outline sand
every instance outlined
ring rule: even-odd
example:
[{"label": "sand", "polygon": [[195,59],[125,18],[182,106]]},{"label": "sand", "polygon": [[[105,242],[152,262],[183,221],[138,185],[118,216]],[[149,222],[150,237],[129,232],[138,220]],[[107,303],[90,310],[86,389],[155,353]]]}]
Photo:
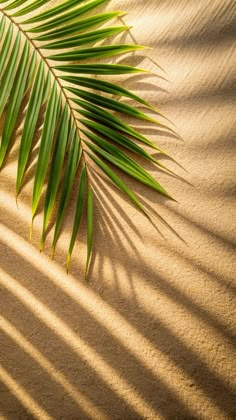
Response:
[{"label": "sand", "polygon": [[236,417],[234,340],[235,326],[235,171],[236,167],[235,140],[235,45],[236,14],[234,1],[152,0],[143,1],[113,0],[106,9],[126,10],[125,23],[134,26],[131,33],[121,39],[129,42],[134,41],[153,48],[125,59],[117,58],[115,62],[136,63],[156,74],[123,78],[122,85],[135,91],[157,106],[175,125],[182,141],[142,124],[144,132],[162,148],[166,150],[184,167],[186,172],[170,160],[162,160],[187,182],[162,174],[151,165],[146,166],[168,189],[177,202],[170,201],[125,177],[127,182],[156,214],[152,224],[127,201],[125,197],[104,180],[94,177],[94,185],[96,189],[94,251],[88,279],[83,279],[86,254],[86,237],[84,224],[74,251],[70,274],[65,273],[65,260],[72,223],[75,199],[68,210],[54,260],[50,260],[50,231],[44,253],[40,254],[38,250],[42,220],[42,211],[35,219],[32,244],[29,240],[29,233],[32,180],[30,170],[16,207],[14,190],[15,186],[17,145],[12,151],[0,176],[1,300],[1,392],[0,415],[8,419],[107,419],[111,420],[152,419],[232,419]]}]

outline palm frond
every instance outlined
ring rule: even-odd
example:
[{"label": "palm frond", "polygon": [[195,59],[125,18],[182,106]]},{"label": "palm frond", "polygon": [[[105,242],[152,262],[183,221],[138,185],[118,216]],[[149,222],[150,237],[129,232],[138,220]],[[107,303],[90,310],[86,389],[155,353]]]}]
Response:
[{"label": "palm frond", "polygon": [[[0,0],[0,87],[0,116],[4,116],[0,147],[0,169],[6,160],[21,107],[27,103],[20,140],[17,170],[16,195],[20,194],[31,155],[34,137],[39,118],[43,118],[43,122],[34,177],[32,197],[32,222],[37,213],[42,194],[43,187],[47,179],[41,240],[41,249],[43,249],[50,220],[55,209],[55,226],[52,247],[53,255],[61,231],[66,210],[68,206],[73,188],[78,185],[77,198],[73,225],[66,263],[68,269],[85,206],[87,210],[87,251],[86,274],[91,262],[94,223],[93,219],[94,207],[92,175],[91,167],[95,166],[119,189],[127,196],[136,207],[149,217],[147,212],[140,200],[135,194],[115,172],[115,168],[165,196],[171,197],[166,190],[135,158],[151,162],[165,171],[171,172],[145,149],[145,145],[165,155],[169,155],[140,132],[124,121],[127,116],[171,130],[157,119],[138,109],[138,104],[163,117],[151,104],[131,91],[109,80],[109,76],[127,75],[145,72],[145,70],[130,66],[97,61],[101,58],[106,58],[143,49],[143,46],[120,43],[100,44],[110,38],[130,29],[130,26],[106,26],[110,22],[125,13],[121,11],[95,13],[96,9],[108,0],[63,0],[55,7],[45,0],[22,0],[6,1]],[[131,105],[124,102],[122,98],[127,98],[137,105]],[[41,8],[47,3],[47,10]]]}]

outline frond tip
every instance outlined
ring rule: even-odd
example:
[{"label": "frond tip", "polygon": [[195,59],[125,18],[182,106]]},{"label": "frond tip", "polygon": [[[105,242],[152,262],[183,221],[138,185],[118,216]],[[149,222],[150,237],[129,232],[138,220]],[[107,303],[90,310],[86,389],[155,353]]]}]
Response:
[{"label": "frond tip", "polygon": [[[109,22],[124,14],[120,11],[96,13],[97,8],[109,0],[63,0],[56,6],[45,0],[0,0],[3,6],[0,10],[0,84],[0,116],[3,120],[0,148],[0,169],[7,158],[21,109],[25,108],[18,155],[16,186],[16,198],[24,185],[24,181],[32,154],[35,135],[40,122],[42,126],[34,175],[32,198],[32,221],[30,231],[32,235],[33,220],[38,211],[45,185],[45,191],[42,232],[39,250],[43,250],[50,221],[54,221],[54,231],[52,243],[52,257],[53,257],[63,224],[64,217],[70,202],[72,191],[77,190],[77,198],[74,219],[66,262],[66,268],[68,273],[76,240],[83,217],[87,218],[87,244],[86,275],[88,275],[91,261],[94,226],[94,191],[96,184],[90,185],[93,172],[90,167],[95,167],[113,183],[132,203],[135,207],[148,217],[149,215],[141,201],[122,179],[122,173],[171,199],[167,191],[143,166],[143,160],[171,173],[165,166],[153,157],[145,147],[157,150],[160,154],[169,155],[127,122],[126,117],[156,125],[161,129],[169,129],[147,112],[156,112],[159,117],[164,117],[149,102],[115,82],[108,80],[110,76],[128,75],[136,73],[145,73],[146,70],[131,66],[98,61],[103,58],[107,59],[122,54],[143,50],[143,46],[116,42],[115,37],[131,28],[130,26],[110,26]],[[128,104],[123,101],[124,97],[133,102]],[[110,44],[105,44],[109,37],[113,39]],[[139,109],[140,104],[145,108],[146,112]],[[47,10],[40,9],[47,3]],[[114,171],[118,168],[120,176]]]}]

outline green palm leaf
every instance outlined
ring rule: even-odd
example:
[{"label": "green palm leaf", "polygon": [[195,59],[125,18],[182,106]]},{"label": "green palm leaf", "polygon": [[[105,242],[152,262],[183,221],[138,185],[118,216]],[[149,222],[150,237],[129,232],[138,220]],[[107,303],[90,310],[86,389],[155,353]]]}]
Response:
[{"label": "green palm leaf", "polygon": [[51,19],[50,21],[44,24],[38,26],[32,29],[29,29],[28,32],[34,33],[46,31],[71,21],[72,20],[79,17],[92,10],[103,3],[108,0],[95,0],[85,5],[56,18]]},{"label": "green palm leaf", "polygon": [[54,254],[55,249],[57,241],[58,240],[62,224],[65,212],[70,196],[75,179],[76,173],[79,163],[81,159],[82,153],[78,136],[76,132],[75,133],[71,143],[67,162],[66,167],[65,174],[63,180],[62,187],[59,204],[57,212],[56,220],[55,229],[52,247],[52,254]]},{"label": "green palm leaf", "polygon": [[143,206],[140,202],[135,195],[117,175],[112,171],[110,167],[109,167],[99,158],[87,151],[86,153],[90,156],[90,157],[97,165],[112,181],[118,188],[126,194],[137,207],[139,209],[145,214],[146,214],[146,212]]},{"label": "green palm leaf", "polygon": [[[84,205],[85,192],[86,184],[86,167],[84,163],[82,168],[79,187],[77,200],[75,217],[74,220],[74,224],[70,243],[67,258],[67,270],[68,272],[69,268],[72,253],[76,239],[81,219]],[[90,209],[89,215],[91,218],[91,211]],[[91,234],[87,236],[91,238]],[[91,253],[91,248],[89,253],[90,255]],[[90,223],[91,225],[91,220]]]},{"label": "green palm leaf", "polygon": [[[170,197],[166,190],[140,165],[124,153],[119,149],[100,137],[93,134],[85,130],[80,130],[90,139],[101,147],[97,147],[95,144],[85,141],[92,151],[96,152],[128,174],[137,179],[141,182],[149,186],[159,192],[169,197]],[[104,148],[107,152],[103,151]]]},{"label": "green palm leaf", "polygon": [[[34,38],[33,37],[34,40],[43,41],[48,41],[61,38],[61,37],[70,36],[74,34],[85,30],[90,29],[94,26],[98,25],[124,14],[123,12],[112,12],[108,13],[104,13],[87,18],[78,20],[76,23],[69,24],[62,27],[62,28],[51,31]],[[37,17],[34,18],[37,19]]]},{"label": "green palm leaf", "polygon": [[169,197],[170,197],[166,190],[150,175],[139,165],[133,160],[128,157],[118,149],[99,137],[91,134],[86,131],[83,131],[93,142],[99,144],[99,147],[92,143],[84,141],[89,147],[92,151],[103,157],[112,163],[124,172],[128,173],[132,177],[154,189],[159,192]]},{"label": "green palm leaf", "polygon": [[[96,13],[96,9],[109,0],[63,0],[55,6],[52,1],[40,0],[22,0],[0,1],[4,7],[0,9],[0,115],[3,121],[0,145],[0,169],[7,160],[7,156],[21,110],[25,108],[19,147],[16,186],[16,195],[20,192],[31,158],[35,134],[39,126],[39,121],[43,120],[34,175],[32,198],[32,221],[36,215],[45,185],[45,192],[41,241],[41,249],[43,249],[50,219],[54,225],[52,252],[54,254],[72,192],[76,186],[77,196],[75,213],[66,263],[68,271],[84,208],[87,207],[87,250],[86,273],[88,273],[92,254],[94,223],[94,206],[93,191],[96,187],[95,183],[91,186],[93,167],[98,167],[100,175],[104,175],[131,200],[136,207],[149,217],[145,207],[134,193],[115,172],[115,168],[165,196],[170,197],[165,188],[139,163],[144,159],[167,171],[164,165],[154,158],[145,146],[167,155],[161,148],[124,120],[127,115],[136,120],[141,120],[148,124],[156,124],[160,128],[169,128],[148,114],[150,110],[161,116],[147,101],[108,78],[126,74],[142,73],[146,70],[128,65],[122,65],[106,62],[96,62],[101,58],[108,58],[121,54],[143,49],[144,47],[131,44],[123,44],[113,41],[109,46],[105,41],[129,29],[129,26],[103,26],[103,24],[115,19],[125,13],[120,11]],[[123,98],[127,98],[137,105],[124,103]],[[146,113],[139,109],[140,104],[146,107]],[[39,9],[47,3],[47,10]],[[140,158],[138,164],[136,157]]]},{"label": "green palm leaf", "polygon": [[51,94],[48,102],[41,139],[38,158],[35,174],[33,193],[32,208],[32,218],[35,215],[39,201],[48,165],[53,139],[54,134],[56,126],[58,115],[60,111],[61,103],[61,99],[58,100],[57,96],[57,92],[56,81],[54,81]]},{"label": "green palm leaf", "polygon": [[3,15],[2,15],[0,23],[0,41],[1,41],[3,33],[4,33],[4,31],[6,23],[6,17]]},{"label": "green palm leaf", "polygon": [[30,99],[28,106],[27,112],[25,118],[20,147],[18,160],[18,164],[16,186],[16,191],[18,195],[20,189],[23,178],[28,160],[31,149],[32,141],[39,114],[39,112],[42,102],[43,96],[43,92],[42,85],[44,88],[44,66],[41,60],[33,86]]},{"label": "green palm leaf", "polygon": [[21,60],[18,67],[17,72],[12,89],[13,93],[12,94],[7,108],[6,115],[3,128],[0,151],[0,167],[1,167],[7,151],[10,141],[11,137],[17,118],[20,107],[24,94],[27,76],[27,72],[29,56],[29,43],[26,42],[22,53]]},{"label": "green palm leaf", "polygon": [[[28,24],[37,22],[48,19],[51,17],[64,12],[65,11],[81,3],[86,0],[68,0],[62,4],[51,8],[51,9],[45,12],[38,14],[38,15],[23,22]],[[37,9],[37,8],[42,6],[45,3],[47,3],[47,0],[36,0],[35,2],[23,9],[13,15],[14,16],[21,16],[30,12]]]},{"label": "green palm leaf", "polygon": [[[168,155],[168,154],[158,147],[152,142],[140,133],[114,115],[95,105],[91,103],[77,99],[73,99],[73,103],[74,102],[90,112],[89,114],[91,119],[101,122],[110,127],[114,128],[119,131],[123,132],[137,139],[141,142],[162,153]],[[75,109],[80,113],[84,116],[84,112],[81,111],[81,109]]]},{"label": "green palm leaf", "polygon": [[13,9],[22,5],[23,3],[24,5],[25,0],[14,0],[14,1],[10,3],[10,4],[6,6],[4,10],[8,10],[6,11]]},{"label": "green palm leaf", "polygon": [[73,52],[69,52],[48,56],[45,58],[55,61],[78,61],[80,60],[109,57],[116,55],[141,49],[145,47],[134,45],[116,45],[114,46],[105,46],[86,48],[74,51]]},{"label": "green palm leaf", "polygon": [[84,74],[107,75],[116,75],[134,73],[145,72],[145,70],[132,67],[133,66],[126,66],[111,64],[77,64],[73,65],[64,65],[54,66],[53,69],[58,70],[69,73]]},{"label": "green palm leaf", "polygon": [[41,47],[44,49],[62,49],[76,47],[91,43],[97,42],[101,40],[105,39],[111,36],[119,33],[129,29],[131,27],[125,26],[121,26],[123,27],[115,27],[88,32],[85,34],[69,37],[65,39],[47,44],[45,44]]},{"label": "green palm leaf", "polygon": [[2,86],[0,94],[0,118],[4,109],[12,88],[14,81],[14,77],[17,70],[17,66],[16,65],[19,52],[20,44],[20,38],[21,36],[19,32],[15,41],[15,43],[14,48],[12,53],[6,66],[4,74],[2,78]]},{"label": "green palm leaf", "polygon": [[[164,125],[159,123],[158,121],[150,117],[144,113],[140,111],[134,107],[120,102],[116,100],[105,97],[89,92],[80,89],[67,87],[65,88],[77,96],[87,101],[97,105],[103,108],[110,109],[126,115],[150,122],[158,125],[163,127]],[[75,98],[70,98],[71,100],[76,102]]]},{"label": "green palm leaf", "polygon": [[134,100],[148,107],[149,108],[153,109],[152,104],[151,106],[148,102],[136,95],[132,92],[117,85],[113,83],[102,80],[92,79],[87,77],[61,76],[60,75],[60,79],[61,79],[79,86],[85,87],[87,88],[96,90],[100,92],[105,92],[113,95],[124,96]]},{"label": "green palm leaf", "polygon": [[[7,58],[9,50],[13,35],[13,25],[10,23],[6,34],[4,40],[0,53],[0,77],[2,77],[2,74],[3,68]],[[4,23],[3,24],[4,26]]]},{"label": "green palm leaf", "polygon": [[44,210],[44,217],[42,234],[41,241],[41,250],[44,245],[45,235],[45,231],[47,227],[54,205],[57,193],[62,171],[64,159],[65,159],[66,147],[69,140],[68,138],[69,130],[69,124],[68,107],[64,105],[64,108],[61,119],[58,129],[57,137],[55,143],[55,147],[53,152],[51,165],[48,180],[47,190],[46,194]]},{"label": "green palm leaf", "polygon": [[31,149],[31,146],[35,129],[36,126],[43,97],[44,77],[44,66],[42,60],[39,66],[35,80],[33,86],[30,99],[28,106],[23,129],[19,153],[16,189],[18,195],[23,178],[28,160]]},{"label": "green palm leaf", "polygon": [[93,236],[93,193],[91,188],[89,185],[88,192],[87,212],[87,251],[86,270],[86,276],[88,273],[89,267],[91,259],[92,244]]},{"label": "green palm leaf", "polygon": [[12,15],[14,17],[16,17],[24,15],[29,13],[33,11],[38,9],[40,7],[47,3],[47,0],[36,0],[29,5],[17,12]]}]

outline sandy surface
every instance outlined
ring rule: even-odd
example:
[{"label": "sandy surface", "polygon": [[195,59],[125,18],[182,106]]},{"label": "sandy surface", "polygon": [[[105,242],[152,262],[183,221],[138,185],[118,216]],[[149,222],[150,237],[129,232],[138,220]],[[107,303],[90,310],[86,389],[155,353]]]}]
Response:
[{"label": "sandy surface", "polygon": [[135,76],[123,81],[124,86],[134,89],[156,105],[175,125],[184,142],[146,127],[142,128],[159,146],[169,151],[186,169],[187,173],[169,160],[168,165],[192,185],[159,173],[154,167],[148,167],[166,186],[179,203],[171,202],[127,179],[128,183],[163,220],[166,225],[155,219],[154,226],[126,201],[123,196],[101,180],[94,178],[96,197],[94,252],[89,279],[84,281],[84,266],[86,255],[86,235],[83,227],[74,253],[70,276],[65,273],[65,260],[73,214],[73,202],[67,215],[54,262],[50,260],[50,232],[44,255],[38,252],[42,214],[36,217],[32,244],[28,241],[32,184],[30,170],[17,207],[14,196],[17,147],[13,149],[0,178],[1,248],[1,347],[2,377],[0,414],[8,419],[54,418],[59,419],[198,419],[215,420],[236,418],[234,341],[235,323],[235,172],[236,168],[235,139],[235,57],[236,17],[234,1],[152,0],[113,0],[108,8],[131,12],[123,18],[126,24],[134,25],[132,36],[138,43],[151,46],[147,58],[138,54],[127,61],[152,70],[157,75]]}]

